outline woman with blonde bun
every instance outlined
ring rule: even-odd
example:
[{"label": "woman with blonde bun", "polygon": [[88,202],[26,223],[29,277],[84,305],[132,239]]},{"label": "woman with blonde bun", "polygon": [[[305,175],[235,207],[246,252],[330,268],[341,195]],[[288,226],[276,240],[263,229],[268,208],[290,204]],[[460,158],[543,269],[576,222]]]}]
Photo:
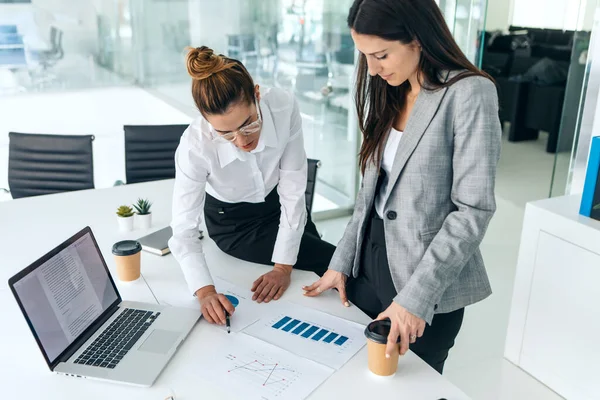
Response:
[{"label": "woman with blonde bun", "polygon": [[305,204],[305,193],[307,181],[307,159],[304,148],[301,118],[297,102],[291,94],[279,88],[260,89],[240,61],[213,53],[212,49],[204,46],[189,49],[186,60],[188,73],[192,78],[192,96],[201,115],[192,122],[183,135],[175,156],[176,172],[173,199],[172,222],[173,236],[169,242],[169,247],[182,268],[190,290],[199,300],[203,316],[211,323],[225,324],[226,313],[233,314],[235,309],[226,296],[217,293],[197,235],[203,212],[208,232],[219,248],[231,256],[251,262],[273,266],[272,270],[259,277],[252,285],[253,299],[259,303],[279,299],[290,284],[292,269],[310,270],[322,276],[335,250],[334,246],[321,240]]}]

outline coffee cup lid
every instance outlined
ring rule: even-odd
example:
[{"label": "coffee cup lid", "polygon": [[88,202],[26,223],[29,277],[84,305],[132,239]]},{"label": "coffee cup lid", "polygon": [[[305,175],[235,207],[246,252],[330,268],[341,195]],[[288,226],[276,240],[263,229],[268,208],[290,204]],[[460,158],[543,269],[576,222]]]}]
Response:
[{"label": "coffee cup lid", "polygon": [[[391,329],[391,321],[388,319],[372,321],[365,329],[365,335],[368,339],[380,344],[387,344],[387,338]],[[400,335],[397,340],[397,343],[400,343]]]},{"label": "coffee cup lid", "polygon": [[112,254],[119,256],[125,256],[132,255],[136,254],[142,250],[141,244],[137,241],[133,240],[126,240],[115,243],[112,248]]}]

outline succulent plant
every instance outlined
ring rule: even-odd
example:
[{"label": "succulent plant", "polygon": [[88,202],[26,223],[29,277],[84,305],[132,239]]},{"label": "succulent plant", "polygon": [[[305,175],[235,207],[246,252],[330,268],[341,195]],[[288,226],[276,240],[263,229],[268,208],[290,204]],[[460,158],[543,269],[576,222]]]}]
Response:
[{"label": "succulent plant", "polygon": [[120,217],[125,218],[133,216],[133,210],[131,207],[124,205],[118,207],[116,214]]},{"label": "succulent plant", "polygon": [[148,199],[143,199],[139,198],[135,204],[133,205],[136,210],[138,215],[146,215],[151,213],[150,211],[152,204]]}]

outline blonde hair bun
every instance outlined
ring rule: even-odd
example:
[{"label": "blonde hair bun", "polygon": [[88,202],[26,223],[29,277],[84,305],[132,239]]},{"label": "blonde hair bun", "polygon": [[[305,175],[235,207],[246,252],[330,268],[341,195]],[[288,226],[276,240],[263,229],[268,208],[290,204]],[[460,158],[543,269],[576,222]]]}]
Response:
[{"label": "blonde hair bun", "polygon": [[186,64],[188,73],[193,79],[202,80],[207,78],[224,70],[231,68],[234,64],[224,56],[215,54],[213,50],[205,45],[197,48],[189,47],[187,48],[188,52],[186,59]]}]

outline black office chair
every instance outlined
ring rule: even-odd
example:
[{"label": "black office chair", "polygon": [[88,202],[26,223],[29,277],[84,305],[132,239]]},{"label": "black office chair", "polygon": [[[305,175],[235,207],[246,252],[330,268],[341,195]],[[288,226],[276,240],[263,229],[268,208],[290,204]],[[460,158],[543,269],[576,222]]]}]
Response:
[{"label": "black office chair", "polygon": [[321,165],[321,161],[313,159],[308,159],[307,180],[307,184],[305,193],[306,205],[309,213],[311,213],[314,200],[317,172]]},{"label": "black office chair", "polygon": [[12,199],[63,192],[90,189],[94,189],[93,170],[93,156],[92,147],[93,135],[62,135],[28,134],[9,132],[9,156],[8,181]]},{"label": "black office chair", "polygon": [[62,43],[63,35],[63,31],[56,27],[52,26],[50,32],[50,38],[51,50],[43,50],[38,53],[39,61],[43,68],[46,69],[56,64],[60,60],[64,57],[64,52]]},{"label": "black office chair", "polygon": [[188,125],[124,125],[125,139],[125,154],[126,180],[127,184],[174,178],[175,176],[175,167],[174,156],[182,135]]}]

